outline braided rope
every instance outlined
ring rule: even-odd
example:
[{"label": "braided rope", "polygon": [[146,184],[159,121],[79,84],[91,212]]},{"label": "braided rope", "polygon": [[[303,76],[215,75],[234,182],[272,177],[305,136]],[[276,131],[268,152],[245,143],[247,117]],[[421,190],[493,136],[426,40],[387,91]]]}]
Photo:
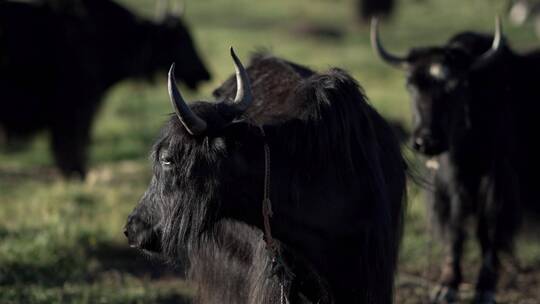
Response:
[{"label": "braided rope", "polygon": [[[270,193],[271,159],[270,149],[268,144],[265,139],[264,143],[265,165],[264,186],[262,207],[262,211],[264,227],[264,237],[267,249],[271,253],[273,267],[279,267],[285,269],[279,282],[280,288],[280,303],[285,304],[289,303],[285,290],[286,276],[290,276],[292,275],[283,261],[281,257],[281,252],[279,243],[274,240],[271,229],[270,219],[273,215],[272,204],[269,197]],[[261,135],[264,139],[266,135],[262,126],[260,126]],[[274,270],[272,274],[277,274]]]}]

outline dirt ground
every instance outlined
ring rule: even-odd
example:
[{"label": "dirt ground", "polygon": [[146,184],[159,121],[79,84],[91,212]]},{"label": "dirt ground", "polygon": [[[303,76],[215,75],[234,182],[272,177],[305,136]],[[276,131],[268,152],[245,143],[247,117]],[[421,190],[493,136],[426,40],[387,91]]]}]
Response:
[{"label": "dirt ground", "polygon": [[[514,266],[507,264],[503,264],[500,280],[498,285],[497,300],[498,303],[518,304],[540,304],[540,265],[522,266],[518,269]],[[438,267],[434,264],[431,268],[423,271],[413,270],[403,270],[399,273],[396,286],[396,303],[402,304],[425,303],[429,303],[429,294],[435,289],[439,271]],[[474,284],[475,274],[478,268],[477,265],[467,264],[463,267],[465,275],[465,282],[460,285],[460,293],[461,303],[469,303],[474,295]],[[466,273],[469,268],[471,273]]]},{"label": "dirt ground", "polygon": [[[119,274],[127,272],[138,277],[149,279],[152,284],[173,286],[177,284],[185,291],[186,282],[183,277],[183,270],[179,269],[173,271],[167,266],[157,262],[146,259],[133,250],[125,249],[116,253],[116,257],[112,256],[107,250],[97,253],[96,257],[107,254],[107,259],[102,259],[105,273],[117,272]],[[503,304],[540,304],[540,265],[523,265],[516,267],[505,261],[502,268],[500,281],[498,287],[497,302]],[[431,266],[423,270],[402,268],[397,276],[396,285],[396,304],[414,304],[429,303],[429,295],[436,286],[439,270],[434,260]],[[477,267],[471,264],[464,264],[465,281],[460,287],[460,293],[461,303],[469,303],[474,295],[474,278]],[[188,303],[191,295],[179,293],[157,300],[157,303]],[[468,273],[466,269],[472,269]]]}]

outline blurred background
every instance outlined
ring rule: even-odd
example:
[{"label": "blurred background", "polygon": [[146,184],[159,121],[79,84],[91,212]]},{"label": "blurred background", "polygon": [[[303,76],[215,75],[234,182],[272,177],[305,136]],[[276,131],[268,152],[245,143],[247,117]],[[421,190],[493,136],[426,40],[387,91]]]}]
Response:
[{"label": "blurred background", "polygon": [[[182,272],[146,259],[129,247],[121,231],[127,216],[145,190],[151,173],[148,158],[150,147],[171,110],[166,89],[166,72],[161,72],[150,82],[129,80],[118,82],[104,94],[103,102],[93,125],[87,177],[84,181],[62,178],[49,151],[49,133],[41,132],[24,144],[24,149],[11,149],[0,145],[0,303],[184,303],[193,292],[182,278]],[[375,108],[388,118],[410,128],[410,104],[402,72],[386,66],[372,53],[369,41],[369,27],[358,12],[358,2],[351,0],[280,0],[264,1],[242,0],[186,0],[183,19],[192,34],[197,50],[212,75],[212,80],[202,83],[196,91],[183,87],[183,91],[188,100],[213,100],[210,93],[234,71],[227,48],[232,45],[246,64],[251,53],[262,49],[315,69],[324,70],[335,66],[347,70],[359,81]],[[385,46],[394,53],[404,54],[413,46],[442,45],[455,33],[466,30],[492,32],[495,13],[504,15],[505,33],[514,49],[523,52],[540,46],[540,41],[535,35],[535,18],[522,22],[509,22],[508,15],[510,0],[396,0],[394,10],[380,27]],[[408,209],[397,284],[397,303],[423,303],[439,272],[440,249],[429,233],[422,193],[417,184],[411,183]],[[516,252],[520,265],[516,266],[509,258],[504,261],[498,297],[501,303],[540,303],[540,241],[531,232],[520,235]],[[475,244],[468,244],[464,269],[475,269],[470,272],[465,271],[464,297],[471,296],[479,258]],[[156,19],[156,2],[152,0],[116,0],[141,18]],[[414,162],[414,157],[405,144],[404,151]]]}]

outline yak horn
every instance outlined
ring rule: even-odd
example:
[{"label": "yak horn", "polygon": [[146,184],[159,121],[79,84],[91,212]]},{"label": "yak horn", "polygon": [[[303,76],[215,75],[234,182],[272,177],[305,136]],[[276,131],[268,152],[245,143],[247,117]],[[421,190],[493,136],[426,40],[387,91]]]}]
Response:
[{"label": "yak horn", "polygon": [[472,69],[483,67],[489,64],[494,61],[493,60],[497,58],[503,49],[504,44],[503,37],[503,32],[501,19],[498,14],[495,19],[495,30],[494,37],[491,48],[479,57],[475,62]]},{"label": "yak horn", "polygon": [[238,111],[242,112],[246,111],[253,101],[253,95],[252,97],[251,87],[248,75],[244,67],[239,59],[235,53],[233,48],[231,46],[230,52],[234,62],[236,74],[237,86],[237,90],[236,95],[234,100],[234,104]]},{"label": "yak horn", "polygon": [[380,40],[378,24],[380,23],[377,17],[373,17],[371,21],[371,27],[370,34],[371,44],[374,51],[383,61],[393,66],[404,69],[408,66],[408,61],[403,57],[399,57],[391,54],[385,50]]},{"label": "yak horn", "polygon": [[177,115],[181,122],[188,132],[192,135],[198,135],[205,131],[207,127],[207,123],[202,119],[195,114],[186,103],[181,95],[176,83],[174,74],[175,66],[174,62],[171,66],[168,76],[168,90],[171,102],[174,109]]}]

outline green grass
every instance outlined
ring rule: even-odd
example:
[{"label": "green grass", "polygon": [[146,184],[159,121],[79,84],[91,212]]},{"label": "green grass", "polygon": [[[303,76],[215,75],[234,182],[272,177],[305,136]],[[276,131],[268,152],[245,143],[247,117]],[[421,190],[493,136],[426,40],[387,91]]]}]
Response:
[{"label": "green grass", "polygon": [[[91,154],[91,171],[85,183],[62,181],[53,167],[48,148],[47,134],[39,134],[27,149],[17,153],[0,153],[0,303],[169,303],[180,302],[191,294],[190,287],[173,272],[143,258],[128,248],[121,231],[126,218],[146,188],[150,173],[147,156],[153,140],[170,112],[164,75],[158,75],[155,85],[131,82],[124,82],[110,90],[95,126]],[[264,1],[242,0],[188,1],[186,18],[192,29],[199,49],[212,71],[213,80],[196,93],[190,92],[186,94],[189,99],[208,99],[212,90],[234,71],[227,49],[232,44],[246,63],[250,53],[262,48],[269,49],[275,54],[320,70],[335,66],[348,70],[359,80],[374,106],[386,116],[408,123],[410,119],[408,96],[404,88],[403,74],[382,64],[370,51],[368,28],[356,25],[351,1],[307,0],[282,0]],[[469,29],[492,31],[494,14],[503,10],[505,1],[471,0],[402,0],[395,18],[381,28],[385,45],[396,53],[404,53],[412,46],[441,44],[458,31]],[[441,250],[428,234],[422,195],[416,186],[412,185],[401,259],[401,282],[407,283],[413,278],[434,279]],[[291,30],[304,24],[314,24],[334,27],[344,32],[344,36],[337,40],[300,36]],[[540,267],[540,246],[524,237],[520,242],[518,254],[525,266],[532,267],[532,275],[538,275]],[[524,28],[507,27],[506,31],[516,49],[526,50],[538,45],[530,25]],[[154,0],[122,0],[126,4],[145,16],[152,16]],[[471,243],[468,247],[467,264],[476,270],[479,261],[476,246]],[[475,271],[468,271],[467,283],[473,282]],[[513,298],[502,295],[502,301],[513,302]],[[538,290],[540,286],[527,284],[529,289]],[[518,288],[516,293],[520,295],[528,293]],[[432,270],[426,277],[422,274],[428,270]],[[399,302],[408,303],[404,297]]]}]

